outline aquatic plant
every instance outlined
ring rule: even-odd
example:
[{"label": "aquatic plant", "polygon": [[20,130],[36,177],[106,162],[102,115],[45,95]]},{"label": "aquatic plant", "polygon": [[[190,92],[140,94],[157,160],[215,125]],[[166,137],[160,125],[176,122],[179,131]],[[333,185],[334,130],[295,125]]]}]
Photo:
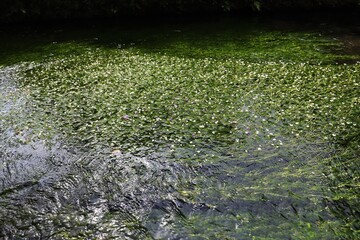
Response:
[{"label": "aquatic plant", "polygon": [[[217,47],[219,36],[213,43],[210,36],[199,43],[189,35],[164,41],[159,45],[139,42],[124,48],[114,44],[100,44],[92,42],[67,42],[43,46],[49,56],[17,66],[14,81],[19,84],[18,91],[26,94],[23,121],[17,119],[17,113],[0,115],[2,131],[13,133],[13,141],[23,145],[41,142],[52,147],[55,135],[74,150],[63,155],[72,163],[57,157],[58,181],[47,183],[40,174],[34,176],[35,180],[15,187],[7,187],[0,195],[1,205],[10,203],[12,194],[28,194],[20,190],[30,185],[52,197],[44,198],[55,211],[32,210],[34,215],[43,211],[38,226],[42,233],[51,228],[53,236],[67,239],[100,236],[128,236],[156,238],[243,239],[279,239],[291,236],[296,239],[329,239],[358,237],[359,189],[359,128],[360,64],[337,64],[336,60],[343,57],[327,51],[331,47],[341,47],[341,43],[314,34],[269,32],[237,41],[225,36],[224,45]],[[26,215],[27,204],[19,211],[13,208],[0,210],[0,218],[9,226],[14,227],[6,215],[10,213],[26,222],[32,215]],[[23,234],[37,232],[29,227]],[[30,190],[30,199],[38,198]],[[265,46],[272,46],[276,51],[268,50]],[[42,183],[52,191],[43,190]],[[70,197],[58,198],[57,193]],[[154,43],[162,37],[156,34]],[[2,141],[8,145],[8,138]],[[204,50],[207,45],[211,51]],[[349,56],[353,60],[358,56]]]}]

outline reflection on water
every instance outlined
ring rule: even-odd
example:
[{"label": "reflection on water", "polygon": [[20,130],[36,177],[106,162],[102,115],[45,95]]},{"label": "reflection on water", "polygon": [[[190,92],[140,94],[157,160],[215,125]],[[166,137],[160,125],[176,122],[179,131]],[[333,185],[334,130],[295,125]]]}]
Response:
[{"label": "reflection on water", "polygon": [[[2,86],[1,93],[3,97],[1,103],[1,129],[0,202],[1,236],[7,239],[41,239],[46,238],[61,239],[72,236],[89,237],[99,239],[119,238],[124,239],[144,239],[150,236],[147,229],[142,224],[149,212],[161,199],[166,198],[170,201],[174,198],[173,194],[179,174],[184,174],[184,169],[176,164],[165,162],[161,155],[141,153],[146,150],[139,151],[137,156],[107,149],[95,149],[87,152],[83,152],[68,146],[59,137],[43,140],[31,140],[31,129],[19,132],[21,123],[17,122],[18,126],[10,126],[7,117],[21,116],[22,122],[27,117],[26,98],[11,82],[13,69],[6,68],[1,71]],[[11,98],[5,97],[11,95]]]},{"label": "reflection on water", "polygon": [[33,140],[31,129],[19,132],[22,123],[17,121],[18,126],[8,126],[11,117],[21,117],[18,121],[26,121],[27,113],[27,100],[21,91],[14,86],[14,68],[3,68],[1,74],[2,84],[1,93],[3,97],[1,102],[2,116],[1,133],[0,202],[1,236],[6,238],[37,239],[49,238],[61,239],[73,236],[101,239],[117,238],[126,239],[144,239],[151,236],[143,224],[151,210],[161,206],[164,198],[170,202],[177,201],[174,192],[178,179],[187,174],[186,170],[178,164],[165,161],[163,154],[150,153],[145,149],[140,149],[136,156],[104,148],[95,149],[84,152],[68,146],[57,136],[44,140]]}]

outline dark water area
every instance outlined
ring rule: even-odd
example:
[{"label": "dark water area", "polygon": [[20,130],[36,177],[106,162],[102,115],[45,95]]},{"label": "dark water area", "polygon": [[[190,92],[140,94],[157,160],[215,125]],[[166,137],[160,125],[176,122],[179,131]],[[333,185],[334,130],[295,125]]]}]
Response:
[{"label": "dark water area", "polygon": [[[315,35],[328,40],[334,40],[334,44],[324,45],[322,51],[333,53],[339,56],[338,62],[354,63],[359,60],[359,42],[360,30],[357,10],[352,10],[340,11],[309,11],[305,13],[293,12],[283,12],[253,16],[245,14],[241,16],[190,16],[164,17],[160,16],[111,19],[95,19],[72,21],[57,21],[10,24],[0,26],[1,46],[0,58],[2,63],[14,62],[27,59],[31,60],[46,57],[50,54],[47,50],[57,51],[56,47],[50,45],[74,41],[96,45],[100,47],[121,48],[136,48],[148,52],[164,51],[168,46],[167,54],[192,55],[196,57],[198,53],[191,53],[192,49],[172,49],[171,44],[180,40],[197,49],[200,42],[203,50],[209,48],[209,54],[204,56],[217,57],[216,50],[224,51],[228,47],[220,45],[214,49],[213,43],[217,40],[221,43],[227,42],[234,44],[250,42],[252,37],[257,34],[261,35],[262,31],[267,32],[299,33]],[[65,54],[77,49],[61,49],[59,53]],[[283,44],[280,39],[267,39],[268,43],[272,41],[278,44]],[[237,49],[228,49],[231,53],[225,54],[226,57],[232,56]],[[256,51],[255,46],[244,45],[252,51]],[[300,36],[293,36],[299,38],[298,40],[305,41],[310,40]],[[219,56],[224,58],[224,53],[220,52]],[[273,46],[269,44],[268,48],[269,52]],[[284,59],[290,56],[286,55]]]},{"label": "dark water area", "polygon": [[203,19],[140,21],[130,24],[126,22],[85,23],[45,26],[6,26],[0,29],[0,239],[356,239],[360,228],[359,179],[359,155],[360,38],[359,25],[354,15],[337,22],[334,16],[313,16],[307,17],[216,17]]}]

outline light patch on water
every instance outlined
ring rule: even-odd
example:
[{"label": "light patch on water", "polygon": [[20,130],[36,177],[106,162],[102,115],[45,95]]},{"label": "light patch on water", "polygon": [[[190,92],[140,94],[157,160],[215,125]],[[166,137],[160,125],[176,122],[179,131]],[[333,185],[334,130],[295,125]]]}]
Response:
[{"label": "light patch on water", "polygon": [[[16,236],[46,238],[50,237],[57,238],[76,236],[88,236],[99,239],[106,239],[110,237],[128,239],[138,236],[144,239],[149,237],[147,231],[142,225],[141,221],[145,219],[152,207],[159,199],[172,197],[174,190],[170,183],[177,180],[175,169],[182,167],[165,163],[160,154],[151,156],[143,152],[147,149],[139,150],[136,156],[109,149],[98,148],[84,152],[74,147],[68,147],[59,135],[43,138],[39,137],[36,131],[28,127],[26,118],[33,115],[28,101],[21,88],[16,87],[16,73],[18,66],[1,69],[1,92],[2,96],[1,129],[0,201],[0,205],[5,207],[0,210],[1,229],[0,236],[10,236],[16,231]],[[14,119],[19,119],[15,126],[11,125]]]}]

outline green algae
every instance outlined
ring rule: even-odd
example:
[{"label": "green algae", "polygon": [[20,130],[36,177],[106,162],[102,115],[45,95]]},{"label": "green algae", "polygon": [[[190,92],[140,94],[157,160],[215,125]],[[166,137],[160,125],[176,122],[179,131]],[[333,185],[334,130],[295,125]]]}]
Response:
[{"label": "green algae", "polygon": [[[90,42],[68,42],[41,46],[47,57],[20,70],[20,84],[30,95],[31,107],[37,116],[26,123],[29,128],[42,128],[33,134],[61,133],[70,144],[86,149],[105,146],[116,151],[135,153],[144,147],[150,152],[161,151],[167,161],[177,163],[191,170],[174,182],[175,198],[181,203],[179,209],[171,205],[169,210],[155,214],[142,223],[156,239],[178,237],[196,239],[330,239],[358,237],[359,189],[358,157],[359,150],[360,64],[334,64],[335,59],[359,57],[338,56],[326,50],[332,47],[341,48],[341,43],[311,33],[268,31],[262,29],[256,32],[242,31],[234,35],[234,31],[206,35],[201,31],[182,34],[178,31],[168,34],[156,34],[127,47],[122,47]],[[67,233],[60,233],[62,237],[73,238]]]}]

